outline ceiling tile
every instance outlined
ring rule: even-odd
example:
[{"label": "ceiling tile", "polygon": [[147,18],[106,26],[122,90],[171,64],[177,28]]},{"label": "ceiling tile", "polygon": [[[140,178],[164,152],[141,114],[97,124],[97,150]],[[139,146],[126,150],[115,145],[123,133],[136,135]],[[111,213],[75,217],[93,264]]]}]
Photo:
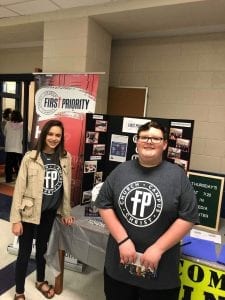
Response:
[{"label": "ceiling tile", "polygon": [[32,1],[26,2],[10,5],[6,6],[10,9],[20,14],[21,15],[28,15],[36,13],[42,13],[46,12],[55,11],[59,9],[57,5],[55,5],[52,1],[46,0],[34,0]]},{"label": "ceiling tile", "polygon": [[18,15],[12,11],[8,10],[7,8],[1,7],[0,8],[0,18],[4,18],[16,16]]},{"label": "ceiling tile", "polygon": [[54,2],[62,8],[67,8],[78,7],[92,5],[102,4],[112,2],[109,0],[54,0]]},{"label": "ceiling tile", "polygon": [[28,2],[32,0],[0,0],[0,5],[6,5],[15,4],[23,2]]}]

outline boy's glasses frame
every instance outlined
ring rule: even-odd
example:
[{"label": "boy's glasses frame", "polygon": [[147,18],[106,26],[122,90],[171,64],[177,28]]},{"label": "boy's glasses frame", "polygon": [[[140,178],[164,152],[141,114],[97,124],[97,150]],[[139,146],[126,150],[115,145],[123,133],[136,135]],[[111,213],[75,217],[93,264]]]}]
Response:
[{"label": "boy's glasses frame", "polygon": [[146,143],[150,141],[150,142],[154,144],[158,144],[162,142],[163,138],[161,137],[154,137],[142,136],[138,136],[138,140],[143,143]]}]

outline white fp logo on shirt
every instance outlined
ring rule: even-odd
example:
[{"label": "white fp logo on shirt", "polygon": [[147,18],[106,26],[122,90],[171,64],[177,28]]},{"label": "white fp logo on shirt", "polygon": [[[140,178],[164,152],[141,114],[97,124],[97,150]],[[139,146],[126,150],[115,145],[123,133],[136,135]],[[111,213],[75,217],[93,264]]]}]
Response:
[{"label": "white fp logo on shirt", "polygon": [[48,195],[53,195],[53,193],[59,189],[62,185],[62,172],[61,167],[55,164],[48,164],[46,165],[45,166],[45,172],[44,185],[43,194]]},{"label": "white fp logo on shirt", "polygon": [[120,194],[118,203],[122,213],[129,223],[135,226],[140,227],[146,227],[154,223],[158,219],[160,215],[162,210],[163,204],[162,196],[159,190],[156,186],[149,182],[143,181],[137,181],[131,183],[124,187]]}]

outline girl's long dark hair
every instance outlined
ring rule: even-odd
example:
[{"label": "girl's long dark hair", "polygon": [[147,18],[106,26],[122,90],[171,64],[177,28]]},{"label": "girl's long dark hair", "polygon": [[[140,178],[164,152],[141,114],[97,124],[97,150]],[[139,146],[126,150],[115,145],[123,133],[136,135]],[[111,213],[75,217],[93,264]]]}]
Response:
[{"label": "girl's long dark hair", "polygon": [[39,154],[39,153],[43,151],[46,145],[46,137],[51,128],[51,127],[56,126],[60,127],[62,131],[62,135],[61,140],[58,146],[56,147],[55,152],[56,157],[61,157],[65,156],[67,152],[66,151],[64,147],[64,127],[61,121],[54,119],[52,119],[45,123],[45,124],[42,129],[39,137],[35,148],[37,151],[35,158],[35,160],[36,160]]}]

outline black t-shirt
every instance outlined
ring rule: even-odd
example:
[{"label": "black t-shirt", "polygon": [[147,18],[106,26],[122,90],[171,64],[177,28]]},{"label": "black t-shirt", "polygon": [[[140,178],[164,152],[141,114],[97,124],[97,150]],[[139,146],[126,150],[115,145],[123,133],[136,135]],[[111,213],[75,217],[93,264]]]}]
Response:
[{"label": "black t-shirt", "polygon": [[[135,245],[136,251],[142,253],[151,245],[179,218],[195,223],[198,223],[198,212],[197,203],[193,188],[189,180],[181,167],[166,161],[162,162],[159,166],[148,168],[141,166],[137,160],[131,160],[121,164],[110,173],[103,185],[95,202],[96,207],[105,209],[109,208],[113,209],[117,217]],[[106,254],[105,267],[108,274],[113,278],[122,282],[148,289],[169,289],[178,287],[180,283],[178,268],[179,268],[179,258],[180,252],[179,243],[164,253],[160,261],[157,272],[157,278],[138,276],[134,276],[131,269],[125,268],[121,268],[118,245],[110,234]]]},{"label": "black t-shirt", "polygon": [[62,198],[63,188],[63,181],[62,170],[60,165],[59,158],[56,158],[55,154],[51,154],[41,153],[41,156],[44,164],[45,170],[45,174],[43,190],[42,211],[49,210],[57,210],[60,204]]}]

